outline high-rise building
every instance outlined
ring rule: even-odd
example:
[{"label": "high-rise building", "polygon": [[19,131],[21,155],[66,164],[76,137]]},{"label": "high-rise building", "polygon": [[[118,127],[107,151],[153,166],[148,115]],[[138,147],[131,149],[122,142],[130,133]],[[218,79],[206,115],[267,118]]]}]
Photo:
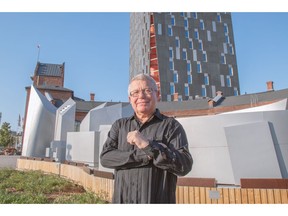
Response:
[{"label": "high-rise building", "polygon": [[219,91],[225,96],[239,95],[240,91],[234,39],[232,24],[231,13],[198,13],[194,12],[158,13],[130,13],[130,79],[137,74],[141,73],[150,74],[156,81],[160,90],[162,101],[178,101],[191,100],[199,98],[214,98]]}]

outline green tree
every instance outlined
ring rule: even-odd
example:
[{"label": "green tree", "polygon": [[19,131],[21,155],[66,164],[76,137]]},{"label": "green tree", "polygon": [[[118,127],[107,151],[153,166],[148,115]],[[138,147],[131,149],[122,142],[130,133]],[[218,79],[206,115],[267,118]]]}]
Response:
[{"label": "green tree", "polygon": [[10,129],[11,127],[9,123],[5,122],[4,122],[1,127],[0,132],[0,145],[4,146],[5,147],[10,146],[12,145],[14,140],[12,135],[11,133],[11,129]]}]

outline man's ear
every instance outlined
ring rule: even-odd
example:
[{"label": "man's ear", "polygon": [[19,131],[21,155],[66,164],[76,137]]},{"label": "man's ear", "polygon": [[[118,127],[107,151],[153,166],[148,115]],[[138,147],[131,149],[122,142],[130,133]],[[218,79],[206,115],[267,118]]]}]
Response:
[{"label": "man's ear", "polygon": [[156,91],[158,92],[156,94],[157,98],[158,103],[161,99],[160,91]]}]

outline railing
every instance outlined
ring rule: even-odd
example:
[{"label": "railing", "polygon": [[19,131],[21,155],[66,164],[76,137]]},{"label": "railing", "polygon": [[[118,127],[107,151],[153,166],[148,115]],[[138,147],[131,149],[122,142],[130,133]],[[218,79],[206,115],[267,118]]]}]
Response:
[{"label": "railing", "polygon": [[[206,185],[213,185],[211,179],[206,180],[196,179],[194,186],[186,184],[186,180],[181,180],[177,186],[176,193],[176,202],[180,204],[288,204],[288,191],[287,187],[284,189],[270,189],[248,188],[233,188],[205,187],[195,186],[200,181],[205,182]],[[112,173],[91,169],[80,164],[74,163],[69,164],[52,162],[36,158],[23,158],[23,157],[17,160],[17,169],[22,170],[40,170],[47,173],[52,173],[67,178],[76,182],[83,186],[86,189],[101,195],[108,201],[112,199],[114,179]]]}]

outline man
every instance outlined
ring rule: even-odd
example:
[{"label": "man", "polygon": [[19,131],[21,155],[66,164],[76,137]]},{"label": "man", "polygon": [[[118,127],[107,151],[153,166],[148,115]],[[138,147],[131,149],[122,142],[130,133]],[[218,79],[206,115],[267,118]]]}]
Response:
[{"label": "man", "polygon": [[186,135],[184,130],[180,123],[173,118],[162,115],[156,107],[156,103],[161,98],[156,83],[153,78],[147,75],[141,74],[134,77],[131,81],[128,88],[129,100],[134,111],[134,115],[130,117],[117,120],[112,126],[100,156],[102,166],[115,169],[115,174],[113,203],[176,203],[175,191],[176,191],[177,176],[183,176],[191,171],[193,161],[188,149],[188,144]]}]

